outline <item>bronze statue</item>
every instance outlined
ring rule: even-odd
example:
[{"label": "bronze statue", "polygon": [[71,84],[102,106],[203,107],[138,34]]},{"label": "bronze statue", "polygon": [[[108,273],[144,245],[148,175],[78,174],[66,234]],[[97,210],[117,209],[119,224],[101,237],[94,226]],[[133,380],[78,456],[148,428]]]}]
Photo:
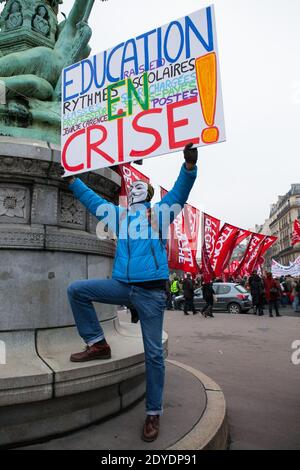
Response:
[{"label": "bronze statue", "polygon": [[47,36],[50,30],[49,21],[48,23],[47,17],[47,13],[48,15],[46,8],[43,6],[39,6],[36,14],[33,19],[33,26],[35,30],[46,36]]},{"label": "bronze statue", "polygon": [[0,2],[7,1],[0,18],[0,28],[8,13],[15,15],[31,11],[32,15],[31,24],[25,27],[30,28],[31,40],[35,40],[39,44],[48,44],[35,47],[26,47],[25,51],[23,43],[19,52],[7,53],[7,49],[3,49],[1,57],[1,43],[5,44],[5,35],[12,35],[16,42],[21,41],[18,36],[25,37],[26,31],[21,31],[25,25],[19,26],[20,21],[16,15],[10,22],[17,28],[9,31],[0,30],[0,81],[5,88],[7,103],[4,110],[0,103],[0,136],[3,127],[5,127],[5,135],[20,135],[20,132],[15,132],[15,126],[20,127],[20,118],[23,130],[21,137],[39,137],[50,142],[59,142],[60,120],[60,103],[61,73],[63,68],[87,57],[90,53],[89,42],[92,32],[87,22],[95,0],[75,0],[70,13],[66,20],[58,25],[57,20],[58,6],[63,0],[0,0]]},{"label": "bronze statue", "polygon": [[19,2],[18,1],[14,1],[11,5],[10,11],[9,15],[6,20],[6,29],[9,30],[15,29],[21,26],[23,22],[23,17],[21,11],[21,6]]}]

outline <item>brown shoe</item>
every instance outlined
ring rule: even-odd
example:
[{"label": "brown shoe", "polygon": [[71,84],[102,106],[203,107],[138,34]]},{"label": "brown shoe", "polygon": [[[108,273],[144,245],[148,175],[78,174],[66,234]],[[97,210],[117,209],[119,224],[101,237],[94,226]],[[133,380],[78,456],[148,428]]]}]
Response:
[{"label": "brown shoe", "polygon": [[75,353],[70,356],[70,361],[73,362],[84,362],[93,360],[110,359],[111,357],[111,350],[109,345],[107,344],[103,344],[95,343],[95,344],[91,346],[87,346],[85,350],[84,351],[79,353]]},{"label": "brown shoe", "polygon": [[160,416],[158,415],[147,415],[143,428],[142,439],[147,442],[151,442],[155,440],[158,436],[159,432],[159,420]]}]

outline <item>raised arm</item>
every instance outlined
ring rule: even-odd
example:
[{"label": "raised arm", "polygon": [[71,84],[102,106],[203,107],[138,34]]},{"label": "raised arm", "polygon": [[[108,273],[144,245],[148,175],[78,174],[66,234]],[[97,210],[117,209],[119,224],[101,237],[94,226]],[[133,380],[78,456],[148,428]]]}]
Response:
[{"label": "raised arm", "polygon": [[98,195],[92,190],[85,185],[81,180],[77,178],[69,185],[69,189],[73,192],[74,196],[85,206],[88,211],[96,217],[100,221],[104,221],[109,227],[113,232],[117,233],[118,229],[119,207],[110,202]]}]

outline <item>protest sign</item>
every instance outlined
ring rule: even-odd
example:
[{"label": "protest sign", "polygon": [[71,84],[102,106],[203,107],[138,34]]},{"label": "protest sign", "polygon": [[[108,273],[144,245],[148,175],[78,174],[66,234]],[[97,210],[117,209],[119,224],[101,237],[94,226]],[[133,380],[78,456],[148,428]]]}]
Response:
[{"label": "protest sign", "polygon": [[66,171],[66,175],[75,174],[182,150],[188,142],[193,142],[196,146],[200,146],[225,141],[225,132],[216,33],[213,7],[208,7],[122,43],[109,50],[83,60],[64,69],[62,84],[62,163]]}]

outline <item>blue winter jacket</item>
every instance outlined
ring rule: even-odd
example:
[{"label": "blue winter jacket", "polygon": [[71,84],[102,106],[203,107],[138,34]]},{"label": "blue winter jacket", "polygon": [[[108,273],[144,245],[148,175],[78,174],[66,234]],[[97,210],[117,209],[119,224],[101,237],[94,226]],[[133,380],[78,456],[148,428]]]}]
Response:
[{"label": "blue winter jacket", "polygon": [[155,214],[156,223],[150,223],[149,214],[150,203],[136,204],[129,209],[123,208],[110,203],[90,189],[79,179],[69,186],[74,195],[87,209],[91,213],[104,223],[108,225],[109,229],[115,232],[118,238],[112,278],[127,283],[133,283],[168,279],[169,273],[166,246],[169,226],[181,210],[186,202],[197,176],[197,167],[188,171],[183,164],[178,178],[174,186],[160,202],[155,204],[152,209]]}]

